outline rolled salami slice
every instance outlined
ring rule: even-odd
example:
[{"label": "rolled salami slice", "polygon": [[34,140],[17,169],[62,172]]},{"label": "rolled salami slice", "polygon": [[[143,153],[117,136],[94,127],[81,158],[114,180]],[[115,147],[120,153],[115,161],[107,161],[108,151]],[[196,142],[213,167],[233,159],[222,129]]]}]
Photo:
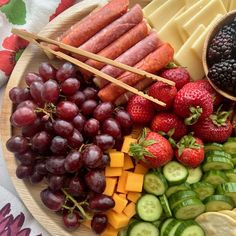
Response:
[{"label": "rolled salami slice", "polygon": [[[147,36],[149,31],[147,24],[145,21],[143,21],[137,25],[124,34],[119,38],[99,52],[98,55],[111,59],[115,59],[116,58],[127,50],[134,45]],[[105,63],[96,61],[91,59],[90,59],[85,62],[85,63],[93,67],[93,68],[100,69],[106,65]],[[93,75],[88,71],[83,70],[85,71],[82,71],[84,76],[89,77]]]},{"label": "rolled salami slice", "polygon": [[[156,33],[157,32],[152,32],[151,34],[139,42],[122,54],[117,58],[114,60],[131,66],[132,66],[136,64],[144,58],[150,53],[152,52],[162,45],[163,43],[159,38]],[[107,66],[103,67],[101,71],[111,76],[116,78],[124,72],[123,70],[110,65],[105,65]],[[108,84],[108,81],[105,80],[95,76],[94,80],[95,84],[99,87],[102,88]]]},{"label": "rolled salami slice", "polygon": [[86,17],[81,20],[66,31],[60,36],[58,40],[63,43],[76,47],[78,47],[81,45],[98,32],[102,29],[121,16],[127,11],[129,3],[129,0],[111,0],[110,2],[101,8],[95,11],[94,11]]},{"label": "rolled salami slice", "polygon": [[[159,70],[166,66],[171,60],[173,60],[174,49],[167,42],[153,52],[151,53],[138,63],[135,66],[135,67],[146,71],[150,73],[155,73]],[[126,90],[118,86],[113,83],[111,83],[99,91],[98,95],[102,101],[106,101],[113,102],[121,95],[126,92]],[[143,79],[144,79],[144,77],[127,71],[117,78],[118,79],[127,84],[131,86],[133,86]]]},{"label": "rolled salami slice", "polygon": [[[143,20],[143,15],[141,7],[137,4],[125,14],[104,28],[78,48],[94,53],[96,53],[100,51],[117,39],[122,35],[138,24]],[[83,57],[77,54],[72,55],[78,59],[82,61],[86,61],[88,59],[85,57]]]}]

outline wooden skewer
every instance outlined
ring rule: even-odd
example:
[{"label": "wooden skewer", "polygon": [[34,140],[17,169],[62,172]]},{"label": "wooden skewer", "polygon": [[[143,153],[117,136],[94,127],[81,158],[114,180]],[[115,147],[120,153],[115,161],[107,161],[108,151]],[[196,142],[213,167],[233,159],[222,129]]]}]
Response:
[{"label": "wooden skewer", "polygon": [[33,38],[29,38],[26,36],[19,36],[26,40],[35,44],[45,51],[49,52],[74,64],[83,69],[90,71],[100,77],[109,81],[110,82],[115,84],[133,93],[143,97],[157,104],[165,107],[166,105],[165,103],[148,95],[143,93],[143,92],[136,89],[129,85],[106,74],[82,62],[64,53],[59,51],[55,51],[49,47],[41,44],[34,39]]},{"label": "wooden skewer", "polygon": [[169,85],[174,86],[176,84],[172,81],[153,74],[147,72],[143,70],[133,67],[127,65],[107,58],[78,48],[73,47],[63,43],[38,35],[33,34],[19,29],[12,29],[12,33],[17,35],[21,37],[24,37],[31,38],[37,41],[39,40],[43,42],[45,42],[56,45],[60,48],[76,54],[78,54],[97,61],[114,66],[119,68],[139,75],[148,78],[150,78],[154,80],[161,81]]}]

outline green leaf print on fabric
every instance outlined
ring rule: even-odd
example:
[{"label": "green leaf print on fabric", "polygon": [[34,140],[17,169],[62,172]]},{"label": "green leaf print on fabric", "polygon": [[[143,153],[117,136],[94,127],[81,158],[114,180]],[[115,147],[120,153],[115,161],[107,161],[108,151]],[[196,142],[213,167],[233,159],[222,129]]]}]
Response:
[{"label": "green leaf print on fabric", "polygon": [[10,0],[8,4],[4,5],[1,8],[0,6],[0,11],[4,13],[9,21],[11,23],[15,25],[22,25],[26,23],[26,8],[25,4],[23,0]]}]

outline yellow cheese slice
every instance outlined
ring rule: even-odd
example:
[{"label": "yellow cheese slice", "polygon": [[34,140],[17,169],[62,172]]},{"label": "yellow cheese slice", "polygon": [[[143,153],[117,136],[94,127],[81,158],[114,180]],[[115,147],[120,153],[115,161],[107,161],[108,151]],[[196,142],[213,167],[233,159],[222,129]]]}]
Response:
[{"label": "yellow cheese slice", "polygon": [[205,40],[206,37],[208,33],[212,27],[215,23],[217,21],[223,16],[222,14],[218,14],[213,20],[207,27],[205,30],[200,36],[193,44],[191,47],[191,48],[196,55],[197,55],[200,60],[202,59],[202,53]]},{"label": "yellow cheese slice", "polygon": [[[226,10],[228,11],[230,6],[230,0],[222,0],[222,1],[224,5]],[[234,1],[235,1],[236,0],[234,0]]]},{"label": "yellow cheese slice", "polygon": [[165,0],[154,0],[152,1],[151,1],[148,5],[143,8],[143,11],[144,15],[146,18],[158,8],[167,1]]},{"label": "yellow cheese slice", "polygon": [[225,8],[224,5],[221,0],[211,0],[208,4],[197,13],[196,12],[195,16],[190,19],[183,27],[184,29],[188,34],[190,36],[199,25],[202,24],[205,26],[207,26],[214,18],[217,14],[225,14],[227,13]]},{"label": "yellow cheese slice", "polygon": [[204,32],[205,28],[203,25],[200,25],[188,39],[183,45],[176,55],[175,55],[174,59],[177,64],[183,67],[186,67],[191,77],[194,81],[197,80],[202,79],[204,76],[204,72],[202,62],[191,49],[192,44],[197,40],[200,35]]},{"label": "yellow cheese slice", "polygon": [[183,41],[186,41],[188,37],[188,35],[183,28],[183,25],[187,23],[192,17],[211,1],[212,0],[201,0],[199,1],[193,5],[191,7],[181,14],[174,20],[178,31]]},{"label": "yellow cheese slice", "polygon": [[231,11],[236,10],[236,0],[231,0],[230,3],[229,7],[229,11]]},{"label": "yellow cheese slice", "polygon": [[198,2],[200,1],[198,0],[185,0],[185,5],[186,9],[189,8]]},{"label": "yellow cheese slice", "polygon": [[185,5],[185,1],[183,0],[169,0],[167,1],[157,9],[148,17],[148,21],[152,27],[153,27],[158,31],[160,31],[163,26],[168,23],[169,20]]}]

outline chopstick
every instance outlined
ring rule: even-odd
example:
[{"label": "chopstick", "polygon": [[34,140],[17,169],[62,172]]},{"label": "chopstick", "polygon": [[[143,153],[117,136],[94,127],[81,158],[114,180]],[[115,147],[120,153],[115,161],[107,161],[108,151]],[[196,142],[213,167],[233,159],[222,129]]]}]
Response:
[{"label": "chopstick", "polygon": [[108,75],[84,63],[64,53],[59,51],[55,51],[49,47],[41,44],[42,43],[37,42],[34,38],[31,38],[25,35],[24,36],[20,35],[19,36],[30,42],[35,44],[43,50],[49,52],[74,64],[83,69],[90,71],[100,77],[109,81],[110,82],[115,84],[135,94],[143,97],[157,104],[165,107],[166,105],[165,103],[146,94],[127,84]]},{"label": "chopstick", "polygon": [[139,75],[144,77],[153,79],[154,80],[161,81],[169,85],[174,86],[176,84],[172,81],[153,74],[147,72],[143,70],[133,67],[127,65],[110,59],[78,48],[73,47],[55,40],[38,35],[34,34],[18,29],[12,29],[12,33],[17,35],[21,37],[26,37],[31,38],[37,41],[39,40],[40,41],[45,42],[56,45],[60,48],[79,55],[84,56],[90,59],[91,59],[111,65],[119,68]]}]

